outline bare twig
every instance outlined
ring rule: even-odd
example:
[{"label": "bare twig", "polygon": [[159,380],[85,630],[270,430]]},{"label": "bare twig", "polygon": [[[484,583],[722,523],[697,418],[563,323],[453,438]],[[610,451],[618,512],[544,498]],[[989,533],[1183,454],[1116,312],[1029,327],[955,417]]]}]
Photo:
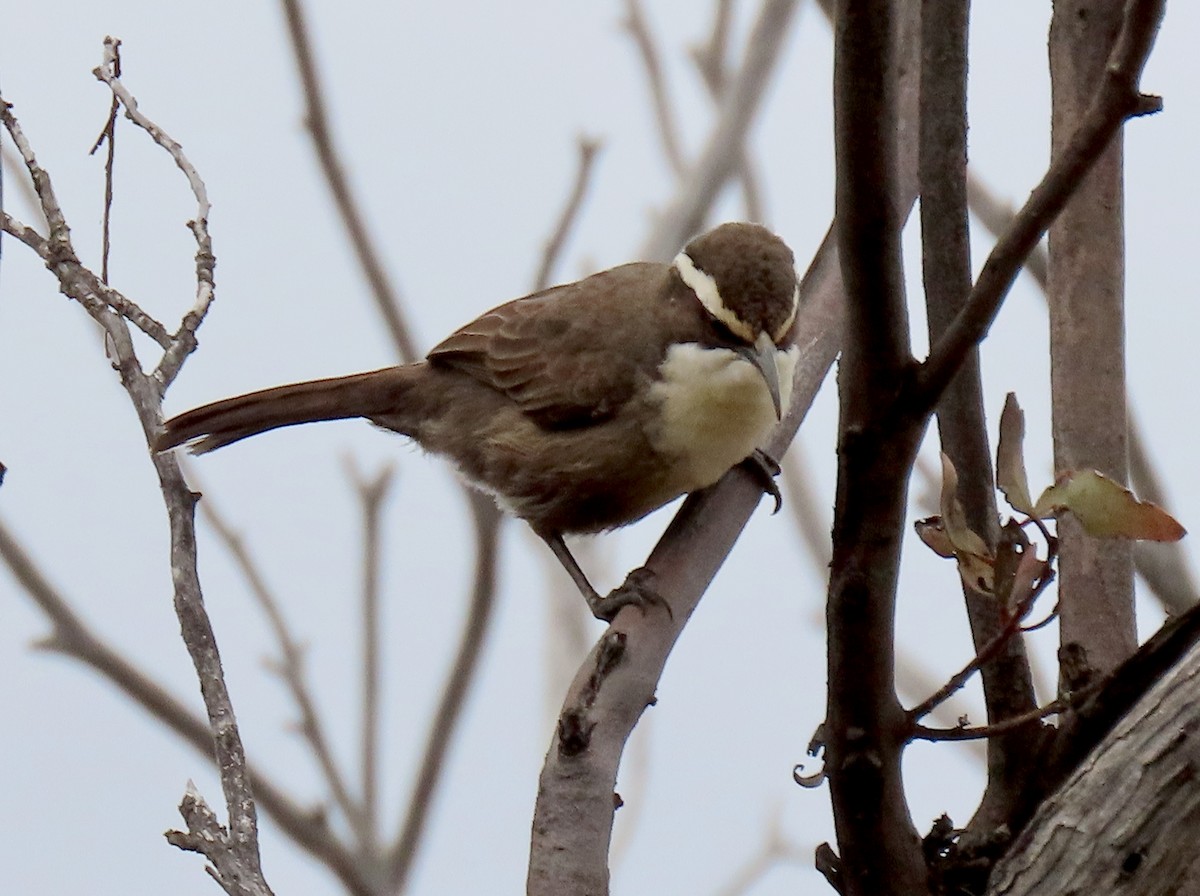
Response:
[{"label": "bare twig", "polygon": [[727,50],[731,28],[732,10],[732,0],[717,0],[714,4],[714,18],[708,41],[704,44],[694,47],[691,54],[696,65],[707,83],[715,84],[724,82]]},{"label": "bare twig", "polygon": [[[115,128],[120,108],[119,99],[114,95],[111,102],[110,111],[105,126],[91,149],[93,155],[102,145],[106,145],[105,176],[105,190],[102,223],[102,262],[101,279],[105,284],[109,283],[109,265],[111,246],[111,216],[113,201],[113,185],[115,161]],[[120,40],[112,39],[105,42],[105,64],[116,78],[120,76]]]},{"label": "bare twig", "polygon": [[[359,840],[360,849],[365,849],[370,839],[366,826],[362,807],[351,795],[334,757],[311,692],[305,680],[305,650],[293,636],[277,599],[243,537],[224,516],[215,500],[206,493],[199,503],[201,515],[211,527],[232,558],[266,617],[278,644],[279,658],[271,664],[291,694],[299,715],[299,729],[311,749],[335,803],[342,812]],[[194,469],[188,469],[188,476],[195,483],[197,475]]]},{"label": "bare twig", "polygon": [[186,358],[196,347],[195,333],[204,320],[215,297],[215,258],[208,228],[208,219],[211,207],[204,182],[184,153],[181,145],[139,110],[137,102],[118,78],[119,58],[116,51],[119,41],[111,37],[106,37],[104,63],[93,71],[94,76],[107,85],[125,109],[125,116],[150,136],[156,144],[167,152],[185,177],[198,205],[196,217],[187,224],[197,242],[196,265],[197,291],[194,306],[182,319],[179,329],[173,334],[153,377],[161,396],[177,376]]},{"label": "bare twig", "polygon": [[500,514],[491,497],[472,490],[466,493],[472,505],[472,517],[476,528],[477,553],[472,597],[458,650],[429,731],[424,755],[403,820],[399,837],[387,857],[387,878],[390,892],[403,892],[432,807],[433,792],[441,776],[450,740],[458,721],[469,686],[474,676],[485,635],[489,626],[495,601],[497,532]]},{"label": "bare twig", "polygon": [[[76,660],[93,669],[188,744],[210,763],[217,762],[213,749],[213,735],[206,721],[95,634],[73,609],[73,604],[48,581],[28,552],[4,523],[0,520],[0,556],[22,589],[52,623],[52,633],[37,646]],[[251,766],[257,800],[286,834],[329,868],[355,896],[370,896],[372,891],[363,878],[355,859],[328,824],[323,813],[299,806],[273,781],[267,769]]]},{"label": "bare twig", "polygon": [[[705,46],[694,48],[692,55],[711,98],[719,107],[721,100],[729,85],[729,80],[724,58],[730,23],[730,4],[722,0],[716,4],[716,13],[710,38]],[[742,146],[738,177],[741,183],[746,220],[762,222],[767,221],[763,198],[756,167],[751,160],[748,147]]]},{"label": "bare twig", "polygon": [[741,65],[724,95],[708,142],[682,181],[673,201],[662,213],[651,233],[642,246],[640,257],[648,260],[669,259],[702,225],[705,215],[722,187],[737,169],[746,136],[757,112],[768,80],[776,65],[797,5],[797,0],[764,0],[747,42]]},{"label": "bare twig", "polygon": [[538,271],[534,279],[533,292],[538,292],[549,286],[554,268],[560,256],[567,237],[578,217],[589,187],[596,157],[601,145],[599,140],[581,135],[578,139],[578,162],[575,181],[553,230],[544,247]]},{"label": "bare twig", "polygon": [[416,361],[417,353],[414,341],[401,310],[401,299],[385,271],[381,256],[372,239],[363,215],[353,194],[335,146],[302,6],[301,0],[282,0],[292,47],[294,52],[306,103],[305,123],[312,137],[320,164],[378,309],[390,333],[400,359],[405,362]]},{"label": "bare twig", "polygon": [[[194,495],[188,490],[176,460],[167,454],[152,457],[168,514],[174,602],[185,643],[196,670],[213,737],[228,816],[228,834],[213,847],[227,850],[247,893],[266,890],[259,857],[257,818],[244,750],[226,685],[213,630],[205,609],[196,568],[194,521]],[[105,331],[112,361],[139,419],[147,443],[152,441],[161,419],[161,384],[141,370],[128,325],[98,293],[99,279],[80,263],[48,174],[37,163],[6,102],[0,108],[0,116],[26,162],[49,227],[47,264],[64,294],[80,303]],[[128,109],[133,98],[122,98]]]},{"label": "bare twig", "polygon": [[1000,721],[981,726],[962,725],[954,728],[938,729],[917,725],[913,725],[912,734],[913,739],[932,741],[960,741],[992,738],[1027,729],[1028,724],[1056,715],[1060,715],[1087,697],[1097,692],[1103,684],[1102,680],[1093,683],[1085,688],[1059,698],[1043,706],[1037,706],[1020,714],[1008,717]]},{"label": "bare twig", "polygon": [[641,0],[625,0],[626,16],[623,25],[633,39],[639,51],[653,103],[657,125],[664,155],[673,173],[678,176],[684,172],[685,162],[680,145],[673,107],[669,99],[662,66],[656,43],[651,33],[643,11]]},{"label": "bare twig", "polygon": [[238,853],[223,847],[228,835],[215,813],[208,805],[193,783],[189,779],[179,810],[187,826],[187,831],[169,830],[164,835],[167,841],[177,848],[202,854],[210,863],[205,870],[229,896],[271,896],[271,892],[256,867],[246,867]]},{"label": "bare twig", "polygon": [[[1134,546],[1134,559],[1137,572],[1170,614],[1178,615],[1200,601],[1200,587],[1182,544],[1178,542],[1170,543],[1136,542]],[[1170,506],[1150,455],[1142,429],[1131,409],[1128,422],[1129,479],[1131,487],[1142,498],[1163,506]],[[992,235],[998,237],[1010,227],[1015,213],[1012,206],[1002,201],[978,175],[968,172],[969,206],[980,222]],[[1026,260],[1024,267],[1038,285],[1042,295],[1046,296],[1048,273],[1048,260],[1044,243],[1039,243]]]},{"label": "bare twig", "polygon": [[1026,256],[1032,251],[1079,183],[1127,118],[1159,111],[1161,99],[1139,93],[1138,83],[1160,25],[1166,0],[1130,0],[1126,9],[1125,23],[1105,72],[1105,76],[1077,130],[1015,218],[1012,226],[993,248],[971,292],[966,306],[932,349],[919,374],[919,387],[925,402],[932,407],[969,350],[978,344],[990,327]]},{"label": "bare twig", "polygon": [[[482,648],[490,618],[495,586],[494,571],[500,517],[491,501],[462,486],[469,503],[477,537],[476,573],[471,604],[456,661],[428,736],[426,751],[399,839],[385,860],[388,878],[400,889],[410,870],[425,827],[433,791],[443,770],[445,755]],[[403,313],[397,290],[391,284],[351,191],[335,147],[300,0],[283,0],[289,35],[302,83],[306,104],[306,121],[322,168],[379,311],[384,320],[401,361],[414,361],[417,353]]]},{"label": "bare twig", "polygon": [[1013,638],[1021,629],[1021,623],[1028,614],[1036,600],[1053,580],[1053,573],[1048,573],[1038,580],[1036,586],[1025,596],[990,642],[978,650],[977,654],[932,695],[908,711],[909,720],[914,723],[939,705],[964,686],[971,676],[1000,653],[1009,639]]},{"label": "bare twig", "polygon": [[363,518],[362,662],[363,699],[361,741],[361,770],[362,808],[367,838],[362,846],[374,853],[378,845],[378,801],[380,786],[378,771],[380,714],[379,696],[381,680],[380,631],[381,512],[394,477],[394,467],[386,465],[371,479],[364,478],[353,462],[348,460],[347,468],[359,498]]}]

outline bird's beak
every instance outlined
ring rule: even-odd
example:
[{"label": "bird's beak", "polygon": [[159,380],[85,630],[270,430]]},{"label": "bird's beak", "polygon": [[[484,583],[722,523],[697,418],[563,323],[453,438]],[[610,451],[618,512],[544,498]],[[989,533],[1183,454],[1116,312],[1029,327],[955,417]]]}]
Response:
[{"label": "bird's beak", "polygon": [[760,334],[753,347],[738,348],[738,353],[755,366],[762,376],[770,393],[777,418],[782,419],[781,394],[776,362],[777,348],[768,334],[764,332]]}]

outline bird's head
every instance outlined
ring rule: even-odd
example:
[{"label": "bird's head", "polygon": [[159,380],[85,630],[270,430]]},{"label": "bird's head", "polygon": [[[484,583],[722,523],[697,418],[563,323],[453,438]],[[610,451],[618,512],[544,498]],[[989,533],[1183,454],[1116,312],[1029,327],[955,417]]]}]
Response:
[{"label": "bird's head", "polygon": [[779,237],[760,225],[748,223],[726,223],[692,240],[674,260],[671,266],[682,282],[695,297],[724,346],[738,353],[758,369],[769,389],[777,417],[781,416],[783,400],[777,358],[779,352],[791,347],[799,300],[799,287],[792,251]]}]

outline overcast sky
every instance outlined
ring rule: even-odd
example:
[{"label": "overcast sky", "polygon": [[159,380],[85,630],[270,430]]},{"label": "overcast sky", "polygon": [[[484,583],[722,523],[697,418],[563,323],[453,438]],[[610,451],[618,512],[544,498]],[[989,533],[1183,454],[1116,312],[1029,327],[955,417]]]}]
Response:
[{"label": "overcast sky", "polygon": [[[577,135],[603,139],[594,185],[556,277],[563,280],[631,259],[675,184],[659,148],[638,56],[620,25],[623,3],[311,4],[311,29],[345,163],[423,350],[484,309],[529,291],[542,246],[574,175]],[[92,76],[106,33],[122,38],[125,81],[147,114],[180,141],[209,186],[218,296],[196,352],[166,399],[168,412],[257,387],[378,367],[396,360],[317,172],[280,8],[270,3],[9,3],[0,34],[0,86],[53,179],[85,261],[97,261],[103,163],[86,153],[106,119],[110,95]],[[772,823],[803,853],[833,836],[826,791],[799,790],[790,776],[823,712],[822,573],[807,559],[787,512],[771,518],[764,502],[682,638],[632,748],[649,774],[622,776],[618,832],[617,893],[712,893],[756,852]],[[386,519],[386,808],[396,825],[466,603],[472,547],[462,499],[443,464],[360,422],[285,430],[194,461],[197,483],[246,537],[309,652],[311,680],[344,764],[356,763],[359,513],[346,474],[347,457],[367,476],[392,463],[397,475]],[[194,706],[200,701],[170,602],[165,519],[138,427],[85,313],[62,298],[34,255],[6,238],[0,283],[0,458],[10,469],[0,496],[0,515],[96,629]],[[4,571],[0,576],[0,718],[4,718],[0,850],[6,893],[215,894],[199,860],[162,841],[189,778],[216,804],[220,787],[207,764],[91,673],[68,660],[29,650],[48,625]],[[1200,9],[1173,3],[1142,86],[1165,97],[1165,113],[1130,124],[1127,137],[1129,360],[1132,399],[1181,522],[1196,529],[1200,496],[1194,441],[1198,277],[1195,257],[1200,86],[1195,55]],[[520,892],[537,776],[566,677],[547,679],[548,606],[579,599],[523,526],[504,528],[499,609],[414,881],[414,893]],[[750,144],[763,178],[767,222],[791,244],[803,269],[826,231],[832,208],[829,30],[814,5],[803,3]],[[1020,203],[1040,176],[1048,154],[1047,1],[974,3],[971,162],[998,193]],[[193,301],[192,197],[164,154],[127,126],[119,129],[112,282],[170,326]],[[290,731],[295,709],[262,662],[273,651],[262,617],[209,528],[200,540],[205,589],[249,753],[305,804],[326,798],[305,745]],[[993,418],[1012,389],[1029,412],[1027,446],[1034,489],[1050,479],[1045,311],[1024,279],[1003,311],[985,358],[985,392]],[[969,656],[954,570],[908,540],[901,596],[901,646],[937,685]],[[705,37],[709,12],[690,0],[647,0],[690,158],[706,136],[713,112],[685,50]],[[912,812],[922,831],[943,810],[965,823],[979,791],[979,764],[968,746],[916,746],[909,753]],[[338,884],[265,823],[264,868],[276,893],[338,894]],[[598,543],[586,562],[603,591],[643,558],[669,518],[662,513]],[[826,519],[833,492],[833,393],[825,389],[800,439]],[[808,859],[768,874],[754,894],[828,893]],[[9,169],[5,203],[21,219],[35,221]],[[741,2],[734,45],[740,48],[755,4]],[[1043,680],[1050,680],[1054,630],[1042,634]],[[712,220],[743,216],[733,190]],[[913,305],[916,351],[923,352],[924,315]],[[976,232],[976,266],[986,257],[986,236]],[[1143,637],[1161,616],[1148,605]]]}]

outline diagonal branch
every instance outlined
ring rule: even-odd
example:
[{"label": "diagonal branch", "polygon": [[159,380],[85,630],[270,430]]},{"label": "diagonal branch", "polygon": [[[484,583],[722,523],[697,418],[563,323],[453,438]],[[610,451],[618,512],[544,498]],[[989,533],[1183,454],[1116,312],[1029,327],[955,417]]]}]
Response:
[{"label": "diagonal branch", "polygon": [[1128,0],[1123,26],[1101,84],[1080,126],[1017,215],[1011,227],[995,245],[975,283],[965,307],[930,352],[919,373],[916,400],[924,406],[932,408],[969,351],[978,344],[986,334],[1023,263],[1086,174],[1127,119],[1161,110],[1161,99],[1140,93],[1138,85],[1165,10],[1165,0]]},{"label": "diagonal branch", "polygon": [[592,178],[596,157],[601,147],[600,140],[582,136],[578,140],[578,160],[575,181],[552,232],[544,247],[537,274],[534,279],[533,292],[539,292],[551,285],[554,268],[560,257],[567,237],[578,218]]},{"label": "diagonal branch", "polygon": [[[174,732],[209,762],[216,763],[212,733],[205,719],[195,713],[91,630],[73,609],[73,604],[50,583],[13,532],[0,520],[0,557],[22,589],[52,623],[52,632],[38,646],[78,661],[93,669],[158,721]],[[254,782],[256,799],[288,836],[301,845],[332,871],[354,896],[371,896],[371,889],[361,876],[356,859],[329,826],[323,813],[298,806],[271,778],[266,769],[250,765],[250,774]]]},{"label": "diagonal branch", "polygon": [[705,147],[683,179],[672,202],[662,213],[651,233],[643,244],[639,257],[648,260],[668,259],[693,235],[702,227],[704,217],[720,190],[735,172],[742,157],[742,147],[762,100],[768,80],[775,69],[797,5],[797,0],[764,0],[748,40],[740,68],[729,84],[719,108],[716,122]]},{"label": "diagonal branch", "polygon": [[494,536],[500,519],[500,513],[490,496],[470,490],[467,495],[472,503],[472,517],[475,522],[478,548],[472,596],[459,649],[452,666],[430,728],[423,758],[396,843],[387,857],[387,877],[391,893],[404,892],[431,810],[434,791],[441,776],[451,738],[470,684],[473,679],[494,608],[497,571],[497,541]]},{"label": "diagonal branch", "polygon": [[[187,487],[175,457],[155,454],[152,458],[168,515],[174,605],[184,640],[198,678],[212,736],[228,818],[228,832],[207,854],[223,887],[250,894],[270,892],[262,874],[258,840],[257,814],[243,745],[225,680],[213,629],[204,604],[197,571],[194,520],[195,497]],[[47,266],[58,280],[60,291],[83,306],[106,333],[110,357],[137,416],[148,445],[153,441],[161,419],[161,383],[144,373],[135,351],[129,326],[96,292],[97,277],[80,263],[48,174],[38,166],[7,104],[2,104],[0,116],[25,159],[49,227]],[[201,835],[193,829],[188,835]]]},{"label": "diagonal branch", "polygon": [[[362,808],[353,798],[337,765],[304,673],[305,657],[303,648],[294,638],[276,598],[242,536],[224,516],[212,497],[206,494],[199,504],[201,515],[212,528],[240,571],[251,593],[263,611],[274,634],[279,650],[279,659],[272,664],[290,692],[299,714],[299,727],[319,766],[335,803],[343,813],[359,840],[360,847],[369,841],[365,827]],[[188,469],[188,476],[195,483],[197,475],[193,469]]]},{"label": "diagonal branch", "polygon": [[320,165],[378,309],[388,329],[401,361],[410,362],[418,359],[415,343],[401,310],[401,299],[384,269],[382,258],[372,239],[363,214],[354,196],[334,142],[302,6],[300,0],[282,0],[291,42],[306,102],[305,123],[312,137]]}]

